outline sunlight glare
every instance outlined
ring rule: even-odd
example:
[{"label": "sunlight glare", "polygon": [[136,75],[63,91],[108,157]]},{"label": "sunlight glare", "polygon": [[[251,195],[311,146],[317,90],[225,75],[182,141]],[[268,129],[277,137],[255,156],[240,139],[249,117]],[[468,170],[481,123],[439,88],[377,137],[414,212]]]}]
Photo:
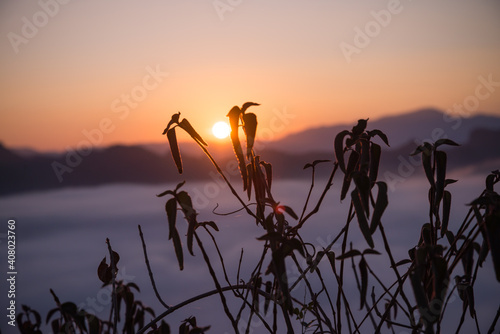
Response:
[{"label": "sunlight glare", "polygon": [[213,127],[212,126],[212,131],[215,137],[220,138],[218,139],[223,139],[229,136],[231,130],[229,126],[226,122],[221,121],[216,123],[215,123]]}]

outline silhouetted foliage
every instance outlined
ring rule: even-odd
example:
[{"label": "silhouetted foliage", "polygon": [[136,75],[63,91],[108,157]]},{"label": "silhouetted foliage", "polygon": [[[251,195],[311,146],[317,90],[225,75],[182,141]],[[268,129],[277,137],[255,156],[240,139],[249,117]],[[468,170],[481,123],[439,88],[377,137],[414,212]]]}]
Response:
[{"label": "silhouetted foliage", "polygon": [[[101,320],[79,309],[71,302],[61,303],[51,289],[57,307],[49,312],[47,319],[55,333],[68,330],[84,333],[116,333],[120,322],[124,333],[170,333],[170,327],[164,320],[168,315],[189,304],[216,294],[235,333],[253,332],[251,318],[257,318],[262,327],[259,332],[279,333],[286,332],[340,333],[381,332],[383,325],[394,333],[396,328],[417,333],[435,333],[452,331],[441,327],[452,292],[457,291],[463,306],[456,333],[460,331],[467,315],[474,320],[479,333],[474,286],[479,271],[490,252],[497,279],[500,282],[500,196],[493,189],[500,180],[500,171],[495,171],[486,177],[485,189],[470,205],[469,212],[457,230],[453,231],[449,228],[452,199],[448,186],[458,181],[446,177],[448,154],[440,149],[442,145],[459,145],[450,139],[441,139],[433,143],[426,142],[416,148],[412,155],[421,155],[424,173],[429,184],[428,199],[428,221],[422,222],[420,235],[415,238],[415,246],[409,249],[407,258],[396,261],[383,224],[384,214],[389,204],[388,185],[377,178],[382,155],[382,146],[377,141],[389,146],[389,139],[380,129],[368,130],[368,120],[361,119],[352,129],[339,132],[333,142],[335,162],[328,160],[316,160],[304,166],[304,171],[311,171],[311,186],[301,212],[281,203],[273,196],[273,167],[254,151],[258,127],[257,115],[245,111],[259,103],[247,102],[240,107],[234,106],[227,115],[231,126],[231,141],[243,184],[243,191],[249,201],[244,200],[207,149],[207,144],[195,130],[187,119],[180,120],[180,112],[173,115],[163,133],[168,139],[173,159],[179,173],[183,173],[183,165],[175,131],[177,127],[187,132],[206,155],[250,219],[262,229],[262,233],[255,236],[261,246],[261,253],[248,278],[240,277],[241,258],[237,268],[238,276],[237,282],[231,282],[214,233],[220,231],[216,222],[202,220],[182,182],[173,189],[162,192],[157,197],[165,197],[166,226],[180,270],[184,269],[184,246],[191,256],[197,248],[201,253],[215,288],[173,306],[166,305],[158,293],[148,259],[145,242],[139,225],[145,260],[155,293],[165,310],[155,317],[155,312],[136,299],[139,288],[135,284],[116,281],[118,255],[107,240],[110,264],[103,258],[98,267],[98,278],[106,285],[112,285],[113,303],[108,321]],[[307,222],[321,209],[325,196],[331,189],[336,176],[341,185],[339,197],[342,202],[350,193],[348,214],[344,224],[335,224],[335,237],[328,245],[316,246],[304,240],[301,233]],[[41,321],[37,312],[23,305],[23,312],[17,319],[22,333],[39,333]],[[332,168],[317,201],[311,208],[310,197],[315,184],[316,168]],[[205,333],[211,326],[198,326],[195,316],[190,316],[179,325],[179,333]],[[385,270],[393,274],[392,280],[382,281],[370,263],[376,257],[385,257],[389,264]],[[354,279],[359,293],[359,310],[348,297],[345,283]],[[219,258],[210,258],[200,237],[200,233],[207,233],[217,252]],[[352,222],[355,218],[362,238],[353,249]],[[231,298],[241,302],[240,307],[229,306],[226,291],[232,291]],[[240,143],[239,127],[243,127],[246,143],[246,155]],[[500,314],[500,310],[495,318],[481,321],[491,321],[490,334],[494,330]],[[300,294],[293,289],[302,281],[306,289]],[[299,277],[291,276],[289,268],[298,268]],[[182,213],[186,226],[178,220],[177,211]],[[218,261],[221,271],[217,272],[213,261]],[[154,317],[153,321],[146,321],[146,314]],[[460,262],[464,271],[456,270]],[[338,246],[337,254],[332,250],[334,245]],[[185,235],[185,247],[180,238]]]}]

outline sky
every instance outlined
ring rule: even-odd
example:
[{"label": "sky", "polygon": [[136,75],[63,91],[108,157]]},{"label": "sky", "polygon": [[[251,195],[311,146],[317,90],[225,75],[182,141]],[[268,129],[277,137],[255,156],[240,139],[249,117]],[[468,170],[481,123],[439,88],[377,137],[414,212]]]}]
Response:
[{"label": "sky", "polygon": [[251,100],[262,105],[249,109],[257,114],[260,129],[268,128],[266,139],[273,139],[308,128],[340,123],[351,123],[360,118],[374,119],[426,107],[435,107],[464,117],[480,113],[500,115],[500,2],[496,0],[307,1],[211,0],[186,1],[90,0],[83,1],[71,0],[10,1],[2,0],[0,6],[0,141],[8,147],[28,147],[43,151],[66,150],[87,141],[95,145],[147,143],[164,141],[161,134],[173,113],[181,112],[208,141],[216,140],[209,130],[216,121],[224,121],[231,107]]}]

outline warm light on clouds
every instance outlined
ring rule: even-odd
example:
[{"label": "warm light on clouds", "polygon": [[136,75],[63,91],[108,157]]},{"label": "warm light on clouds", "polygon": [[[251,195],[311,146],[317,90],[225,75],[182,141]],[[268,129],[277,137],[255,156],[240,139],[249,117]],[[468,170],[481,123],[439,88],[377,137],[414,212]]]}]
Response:
[{"label": "warm light on clouds", "polygon": [[[179,111],[194,124],[203,136],[210,136],[213,120],[223,118],[232,106],[254,100],[262,105],[252,111],[257,114],[260,128],[269,128],[275,117],[274,110],[285,110],[295,116],[272,135],[278,137],[310,127],[345,122],[368,117],[372,119],[421,107],[431,106],[446,110],[473,94],[479,77],[491,75],[494,82],[500,82],[500,45],[498,41],[500,5],[494,1],[449,0],[437,2],[400,1],[397,10],[391,10],[393,1],[327,2],[241,2],[230,11],[220,12],[211,3],[150,1],[147,5],[136,1],[72,1],[62,4],[54,0],[51,14],[38,2],[7,2],[0,12],[0,31],[2,35],[0,54],[2,103],[0,107],[0,141],[11,147],[27,146],[45,150],[63,150],[78,143],[84,136],[84,132],[98,127],[102,119],[109,119],[116,128],[104,136],[100,145],[162,141],[160,134],[171,114]],[[500,114],[500,87],[493,85],[494,91],[473,111]],[[341,48],[343,42],[357,50],[347,59]],[[148,68],[169,74],[154,79]]]}]

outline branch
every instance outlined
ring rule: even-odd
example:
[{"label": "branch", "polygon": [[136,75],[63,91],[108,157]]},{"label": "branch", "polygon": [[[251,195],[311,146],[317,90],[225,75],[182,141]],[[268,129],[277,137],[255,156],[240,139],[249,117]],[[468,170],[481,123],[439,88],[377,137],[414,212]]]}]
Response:
[{"label": "branch", "polygon": [[268,299],[276,302],[276,300],[269,294],[259,289],[255,290],[253,286],[245,284],[240,284],[242,285],[237,285],[222,287],[220,289],[215,289],[196,296],[186,300],[178,304],[171,307],[167,310],[158,316],[145,326],[138,331],[137,334],[143,334],[147,329],[151,327],[156,323],[161,320],[168,315],[181,308],[189,304],[194,302],[211,296],[219,293],[219,291],[232,291],[240,289],[245,289],[254,291],[258,293]]}]

